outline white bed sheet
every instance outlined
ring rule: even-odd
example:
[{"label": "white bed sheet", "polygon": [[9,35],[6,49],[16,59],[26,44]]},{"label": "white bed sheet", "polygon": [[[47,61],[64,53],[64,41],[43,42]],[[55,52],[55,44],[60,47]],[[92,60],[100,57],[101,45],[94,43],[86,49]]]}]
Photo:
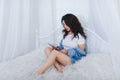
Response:
[{"label": "white bed sheet", "polygon": [[98,53],[91,53],[87,55],[88,56],[83,58],[77,62],[76,63],[76,64],[64,67],[63,68],[63,74],[59,73],[55,68],[56,67],[52,66],[45,72],[45,74],[39,76],[34,74],[38,69],[42,66],[46,59],[46,57],[44,53],[43,48],[42,48],[35,50],[23,56],[21,56],[13,60],[5,62],[0,63],[0,80],[115,80],[114,71],[113,72],[113,67],[111,59],[110,54]]}]

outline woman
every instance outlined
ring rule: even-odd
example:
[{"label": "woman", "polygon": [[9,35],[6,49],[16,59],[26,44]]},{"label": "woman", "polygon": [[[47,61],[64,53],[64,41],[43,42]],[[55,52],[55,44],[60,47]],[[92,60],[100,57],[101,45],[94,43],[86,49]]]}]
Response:
[{"label": "woman", "polygon": [[52,47],[49,47],[45,48],[45,52],[48,57],[47,60],[43,66],[39,69],[37,73],[40,74],[44,73],[51,65],[54,65],[60,73],[61,71],[62,73],[62,69],[60,65],[61,64],[65,66],[72,64],[74,64],[76,61],[81,59],[81,57],[86,55],[85,46],[86,35],[85,34],[81,25],[81,24],[75,15],[71,14],[67,14],[63,16],[61,20],[62,23],[64,27],[63,34],[64,32],[63,39],[61,41],[59,46],[57,47],[61,50],[57,50]]}]

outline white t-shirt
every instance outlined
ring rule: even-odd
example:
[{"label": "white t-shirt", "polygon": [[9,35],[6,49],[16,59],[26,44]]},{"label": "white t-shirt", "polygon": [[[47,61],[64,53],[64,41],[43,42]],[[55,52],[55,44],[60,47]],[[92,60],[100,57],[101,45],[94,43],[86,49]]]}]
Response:
[{"label": "white t-shirt", "polygon": [[[79,38],[77,36],[73,38],[74,35],[72,34],[71,35],[68,35],[63,39],[62,45],[63,45],[64,49],[69,49],[69,48],[73,48],[78,46],[78,44],[85,44],[85,39],[81,36],[81,34],[78,34]],[[73,39],[72,38],[73,38]]]}]

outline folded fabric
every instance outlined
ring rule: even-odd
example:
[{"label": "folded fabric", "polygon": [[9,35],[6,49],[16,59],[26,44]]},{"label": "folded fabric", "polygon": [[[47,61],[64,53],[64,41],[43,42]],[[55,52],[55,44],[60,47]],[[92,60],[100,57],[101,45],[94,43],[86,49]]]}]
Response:
[{"label": "folded fabric", "polygon": [[[74,47],[76,48],[72,48],[68,49],[68,55],[71,59],[71,62],[74,63],[78,60],[79,60],[84,56],[86,56],[87,52],[85,48],[84,51],[79,48],[80,47]],[[64,50],[64,46],[62,44],[62,39],[61,42],[59,44],[58,48],[62,50],[63,48]]]}]

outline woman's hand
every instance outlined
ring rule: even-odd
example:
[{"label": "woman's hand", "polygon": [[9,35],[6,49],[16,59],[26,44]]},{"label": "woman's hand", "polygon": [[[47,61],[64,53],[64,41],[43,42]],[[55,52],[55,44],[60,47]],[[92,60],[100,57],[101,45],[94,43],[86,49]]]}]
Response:
[{"label": "woman's hand", "polygon": [[81,44],[77,46],[79,47],[79,48],[84,51],[85,47],[85,45],[83,44]]},{"label": "woman's hand", "polygon": [[68,52],[68,50],[62,49],[64,50],[61,50],[59,51],[65,54],[69,53]]}]

